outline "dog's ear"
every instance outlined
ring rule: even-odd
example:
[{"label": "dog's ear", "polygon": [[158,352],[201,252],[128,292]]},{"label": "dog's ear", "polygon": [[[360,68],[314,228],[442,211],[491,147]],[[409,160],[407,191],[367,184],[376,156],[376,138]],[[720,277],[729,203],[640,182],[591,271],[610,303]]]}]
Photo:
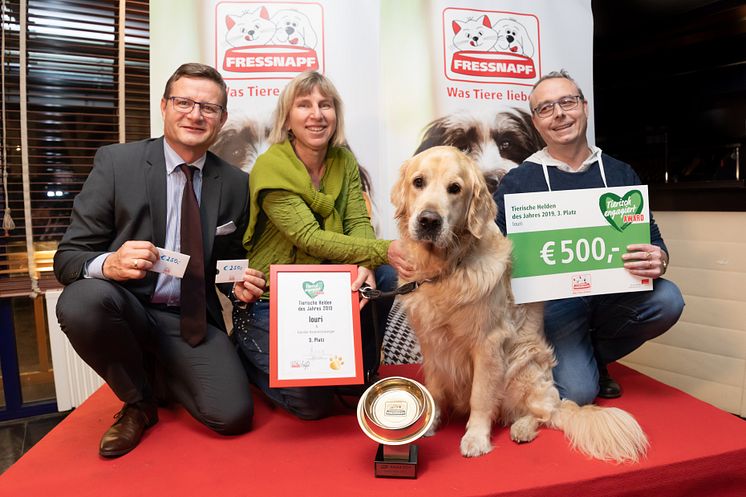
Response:
[{"label": "dog's ear", "polygon": [[497,208],[494,200],[489,190],[483,175],[476,164],[474,164],[470,171],[470,180],[472,183],[472,195],[467,215],[467,229],[475,238],[480,239],[488,223],[494,223],[497,215]]},{"label": "dog's ear", "polygon": [[533,57],[534,53],[534,47],[531,39],[526,28],[521,24],[516,22],[520,28],[521,33],[520,34],[520,39],[524,54],[529,57]]},{"label": "dog's ear", "polygon": [[262,6],[260,12],[260,16],[261,18],[266,20],[270,20],[270,17],[267,8],[264,6]]},{"label": "dog's ear", "polygon": [[234,25],[235,27],[236,22],[234,18],[234,16],[228,15],[227,15],[225,19],[227,29],[229,30],[233,28]]},{"label": "dog's ear", "polygon": [[529,156],[535,152],[544,148],[546,144],[534,125],[531,114],[522,109],[514,108],[516,118],[520,124],[521,128],[525,133],[527,140],[527,146],[529,153],[526,157],[519,158],[518,163],[522,162]]},{"label": "dog's ear", "polygon": [[406,161],[401,165],[398,178],[392,188],[390,199],[395,209],[394,215],[395,219],[400,219],[407,215],[405,198],[406,194],[406,183],[408,180],[408,173],[407,171],[411,161],[411,159]]},{"label": "dog's ear", "polygon": [[471,139],[467,125],[455,123],[448,118],[452,116],[444,116],[434,120],[428,124],[423,133],[423,136],[420,144],[413,155],[416,155],[423,151],[437,146],[448,145],[452,145],[459,149],[461,142]]},{"label": "dog's ear", "polygon": [[482,25],[488,28],[492,29],[492,26],[488,17],[489,16],[484,15],[482,18]]},{"label": "dog's ear", "polygon": [[455,20],[453,21],[452,22],[452,27],[454,34],[458,34],[462,28],[462,27],[459,21]]}]

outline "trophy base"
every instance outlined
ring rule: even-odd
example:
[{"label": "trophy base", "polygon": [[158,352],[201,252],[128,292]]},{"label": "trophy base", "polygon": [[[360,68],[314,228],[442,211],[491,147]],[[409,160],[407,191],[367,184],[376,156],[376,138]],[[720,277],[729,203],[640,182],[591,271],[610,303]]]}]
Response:
[{"label": "trophy base", "polygon": [[413,444],[402,446],[391,446],[379,444],[374,464],[376,478],[400,478],[417,479],[418,450],[417,446]]}]

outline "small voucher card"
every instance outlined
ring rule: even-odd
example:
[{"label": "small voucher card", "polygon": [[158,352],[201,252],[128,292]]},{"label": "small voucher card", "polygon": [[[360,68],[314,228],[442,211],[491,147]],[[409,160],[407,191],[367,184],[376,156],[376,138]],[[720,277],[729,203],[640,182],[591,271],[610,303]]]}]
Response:
[{"label": "small voucher card", "polygon": [[652,290],[652,279],[636,277],[624,269],[621,256],[629,244],[650,243],[650,220],[647,185],[516,194],[505,195],[505,210],[507,235],[513,244],[513,267],[511,283],[516,303],[552,300],[569,297]]},{"label": "small voucher card", "polygon": [[353,265],[271,265],[270,270],[270,386],[274,387],[360,384],[364,382],[358,293],[351,292],[351,284],[357,276],[357,267]]},{"label": "small voucher card", "polygon": [[248,266],[248,259],[239,259],[237,260],[218,260],[216,266],[216,274],[215,283],[225,283],[238,281],[242,281],[244,271]]},{"label": "small voucher card", "polygon": [[150,270],[154,272],[161,273],[178,278],[182,278],[190,258],[191,256],[162,248],[157,247],[159,254],[159,258]]}]

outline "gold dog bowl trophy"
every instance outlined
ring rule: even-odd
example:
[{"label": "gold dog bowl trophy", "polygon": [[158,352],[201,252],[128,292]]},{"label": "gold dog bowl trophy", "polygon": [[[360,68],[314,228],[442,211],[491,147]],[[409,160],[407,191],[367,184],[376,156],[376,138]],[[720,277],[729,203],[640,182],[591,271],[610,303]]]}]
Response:
[{"label": "gold dog bowl trophy", "polygon": [[370,438],[379,443],[374,464],[375,477],[404,478],[417,478],[418,447],[411,443],[424,435],[434,422],[434,400],[425,387],[416,381],[402,377],[390,377],[378,381],[369,387],[360,398],[357,409],[357,418],[362,431]]}]

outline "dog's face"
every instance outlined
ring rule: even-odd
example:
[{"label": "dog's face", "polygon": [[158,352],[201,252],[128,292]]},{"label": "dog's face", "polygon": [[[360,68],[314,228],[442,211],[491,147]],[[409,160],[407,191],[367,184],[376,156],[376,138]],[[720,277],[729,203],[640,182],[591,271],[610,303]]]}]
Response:
[{"label": "dog's face", "polygon": [[532,123],[530,114],[520,109],[514,109],[493,114],[476,115],[468,113],[457,113],[437,119],[429,124],[425,131],[423,139],[416,152],[419,153],[434,146],[447,145],[456,147],[477,162],[491,192],[495,191],[502,177],[511,169],[517,166],[532,154],[545,146],[544,142]]},{"label": "dog's face", "polygon": [[217,142],[209,149],[214,153],[226,161],[241,168],[244,172],[249,172],[257,157],[267,149],[269,145],[268,138],[270,130],[269,126],[252,120],[247,120],[240,123],[233,122],[224,126],[218,136]]},{"label": "dog's face", "polygon": [[401,166],[399,177],[393,188],[391,197],[401,236],[419,242],[430,244],[440,249],[446,249],[456,244],[460,237],[468,233],[477,238],[481,237],[485,224],[494,222],[496,208],[483,177],[474,161],[454,147],[433,147],[416,155]]},{"label": "dog's face", "polygon": [[514,19],[502,19],[496,23],[494,27],[497,31],[498,35],[497,42],[497,49],[502,52],[508,52],[533,57],[534,49],[532,42],[525,27]]},{"label": "dog's face", "polygon": [[310,48],[315,48],[317,41],[316,34],[311,25],[310,21],[306,15],[296,10],[280,10],[271,18],[277,28],[274,38],[274,43],[284,45],[291,45]]}]

